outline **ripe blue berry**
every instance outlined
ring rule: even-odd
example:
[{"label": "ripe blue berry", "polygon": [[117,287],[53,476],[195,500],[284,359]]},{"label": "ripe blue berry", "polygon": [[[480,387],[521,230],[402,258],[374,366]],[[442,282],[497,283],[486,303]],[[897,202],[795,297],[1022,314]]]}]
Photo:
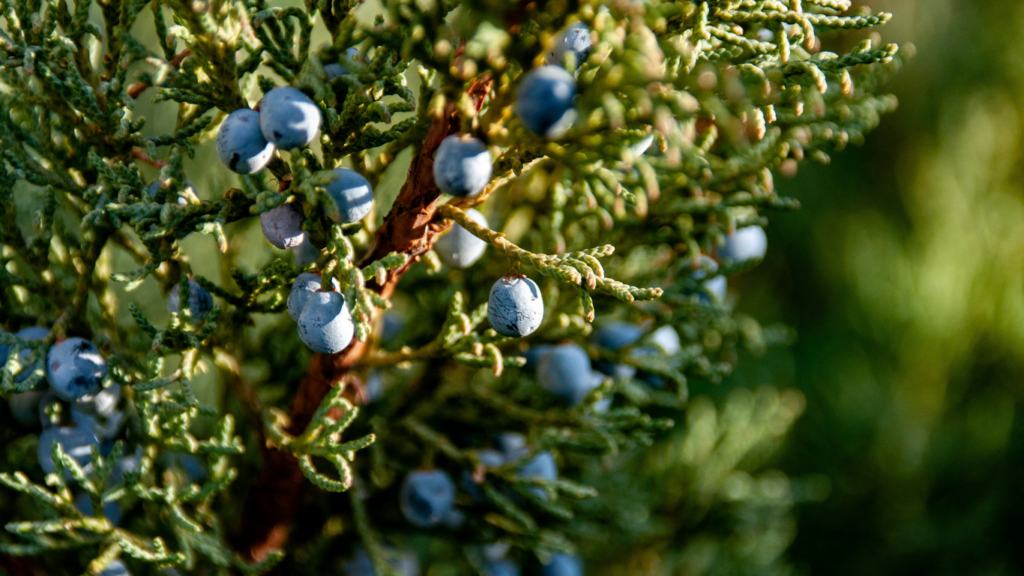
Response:
[{"label": "ripe blue berry", "polygon": [[123,414],[119,412],[115,412],[107,416],[101,416],[93,414],[88,414],[79,410],[73,405],[69,412],[72,421],[80,428],[93,431],[100,440],[110,440],[114,438],[118,435],[123,419]]},{"label": "ripe blue berry", "polygon": [[528,452],[527,445],[527,438],[521,434],[513,432],[505,432],[497,435],[497,443],[501,451],[505,453],[507,459],[511,461],[520,458]]},{"label": "ripe blue berry", "polygon": [[681,344],[679,335],[673,327],[668,324],[657,329],[650,335],[649,339],[652,344],[659,347],[668,355],[673,355],[681,350]]},{"label": "ripe blue berry", "polygon": [[591,369],[590,360],[585,351],[576,344],[570,343],[555,347],[540,359],[537,371],[538,382],[547,391],[573,405],[579,404],[596,385]]},{"label": "ripe blue berry", "polygon": [[276,207],[260,214],[261,227],[264,235],[271,244],[280,249],[298,248],[306,239],[306,234],[302,229],[304,215],[301,208],[293,203],[288,203]]},{"label": "ripe blue berry", "polygon": [[[505,463],[505,456],[503,453],[493,449],[484,449],[476,451],[476,454],[482,464],[488,468],[495,468],[499,467]],[[481,488],[473,479],[473,475],[468,471],[464,471],[460,483],[461,488],[475,501],[484,501],[485,495]]]},{"label": "ripe blue berry", "polygon": [[47,357],[48,378],[52,389],[56,396],[65,401],[74,402],[86,396],[98,393],[102,387],[102,380],[106,377],[108,370],[107,362],[92,343],[80,338],[70,338],[52,346],[49,350]]},{"label": "ripe blue berry", "polygon": [[[200,320],[208,316],[213,306],[213,299],[211,294],[194,280],[189,279],[189,308],[193,320]],[[167,308],[170,313],[178,313],[180,310],[180,284],[175,284],[171,290],[168,297]]]},{"label": "ripe blue berry", "polygon": [[491,156],[484,144],[477,139],[469,136],[450,135],[443,140],[436,152],[433,165],[433,175],[436,184],[441,191],[456,197],[470,197],[478,195],[491,179],[493,168]]},{"label": "ripe blue berry", "polygon": [[[83,492],[76,497],[74,501],[75,507],[84,515],[90,517],[94,516],[94,510],[92,500],[88,493]],[[121,512],[120,507],[117,502],[105,502],[103,506],[103,512],[105,517],[112,525],[116,526],[120,524],[121,518]]]},{"label": "ripe blue berry", "polygon": [[635,343],[643,334],[643,329],[636,325],[621,321],[613,321],[601,325],[593,334],[591,338],[597,346],[610,350],[616,351],[631,345]]},{"label": "ripe blue berry", "polygon": [[300,245],[292,249],[295,266],[301,267],[314,262],[319,258],[320,254],[319,250],[311,243],[306,235]]},{"label": "ripe blue berry", "polygon": [[[287,311],[289,315],[294,321],[298,321],[307,300],[310,295],[321,288],[322,275],[311,272],[304,272],[297,277],[293,282],[286,305]],[[336,278],[332,278],[332,284],[335,290],[340,290],[340,285]]]},{"label": "ripe blue berry", "polygon": [[363,219],[369,212],[373,203],[373,190],[368,181],[360,173],[344,168],[333,169],[333,175],[331,180],[325,187],[330,201],[325,204],[325,210],[328,216],[335,222],[345,224],[355,223]]},{"label": "ripe blue berry", "polygon": [[[385,555],[385,561],[392,571],[401,576],[417,576],[421,573],[418,558],[410,551],[398,551],[385,546],[383,551]],[[364,548],[359,547],[352,559],[344,564],[344,570],[345,576],[375,576],[374,566]]]},{"label": "ripe blue berry", "polygon": [[521,576],[521,571],[518,565],[511,560],[505,559],[504,560],[490,561],[485,565],[484,572],[484,576]]},{"label": "ripe blue berry", "polygon": [[321,112],[315,103],[301,91],[291,86],[274,88],[265,94],[260,104],[260,125],[264,138],[279,148],[286,150],[305,146],[311,142],[321,127]]},{"label": "ripe blue berry", "polygon": [[112,384],[90,397],[86,397],[74,403],[72,407],[87,415],[97,415],[105,417],[112,415],[116,410],[121,393],[120,385]]},{"label": "ripe blue berry", "polygon": [[524,478],[536,478],[550,480],[557,478],[557,467],[554,458],[550,452],[545,451],[538,454],[528,462],[518,469],[518,475]]},{"label": "ripe blue berry", "polygon": [[708,303],[720,303],[724,302],[727,291],[727,281],[725,276],[717,275],[718,271],[718,264],[713,260],[706,256],[700,256],[700,267],[691,273],[691,278],[698,281],[702,290],[698,294],[699,299]]},{"label": "ripe blue berry", "polygon": [[270,161],[276,148],[264,138],[260,126],[260,113],[250,109],[239,109],[231,113],[220,126],[216,140],[216,151],[221,162],[234,172],[241,174],[253,174],[263,169]]},{"label": "ripe blue berry", "polygon": [[576,82],[572,75],[560,66],[546,65],[531,70],[522,79],[516,93],[515,113],[526,128],[539,135],[554,139],[564,134],[575,119],[577,114],[572,104],[577,92]]},{"label": "ripe blue berry", "polygon": [[526,363],[523,367],[524,370],[532,371],[536,371],[540,358],[550,350],[553,347],[549,345],[541,345],[537,346],[533,346],[521,355],[526,359]]},{"label": "ripe blue berry", "polygon": [[419,470],[410,473],[403,482],[400,493],[400,504],[402,512],[409,522],[418,527],[425,528],[439,526],[453,509],[455,490],[454,485],[448,474],[440,470]]},{"label": "ripe blue berry", "polygon": [[552,556],[551,561],[547,564],[542,565],[541,570],[542,576],[583,576],[584,570],[582,559],[575,555],[571,555],[559,553]]},{"label": "ripe blue berry", "polygon": [[[475,236],[457,223],[453,223],[450,229],[436,241],[433,248],[441,260],[449,267],[460,269],[467,268],[476,262],[483,254],[488,244]],[[470,209],[465,212],[469,218],[486,228],[488,224],[483,214],[474,209]]]},{"label": "ripe blue berry", "polygon": [[653,133],[645,137],[641,140],[630,146],[631,151],[634,157],[642,155],[648,150],[653,143],[654,139]]},{"label": "ripe blue berry", "polygon": [[32,428],[36,427],[40,424],[39,411],[40,400],[48,393],[43,390],[29,390],[29,391],[12,395],[9,400],[9,407],[12,417],[21,425],[28,428]]},{"label": "ripe blue berry", "polygon": [[[46,429],[41,433],[37,447],[37,456],[40,466],[47,475],[55,471],[52,455],[52,446],[53,442],[59,443],[63,451],[81,466],[87,474],[92,472],[92,446],[99,446],[99,441],[92,431],[77,427],[51,427]],[[70,472],[65,471],[65,478],[71,478]]]},{"label": "ripe blue berry", "polygon": [[[331,63],[324,66],[324,70],[329,80],[332,80],[337,77],[349,74],[349,70],[340,64],[338,63]],[[348,59],[357,62],[362,60],[362,55],[356,48],[347,48],[346,55]]]},{"label": "ripe blue berry", "polygon": [[[44,339],[48,335],[49,330],[45,328],[36,326],[25,328],[15,333],[15,336],[27,341],[36,341]],[[20,370],[14,377],[14,381],[20,383],[31,377],[38,367],[38,363],[31,366],[22,366]],[[6,364],[9,358],[10,348],[9,345],[0,346],[0,369]],[[30,354],[30,350],[24,349],[18,353],[19,364]]]},{"label": "ripe blue berry", "polygon": [[763,229],[759,226],[747,226],[736,230],[733,234],[726,236],[724,244],[719,250],[719,254],[723,261],[742,262],[750,260],[759,260],[763,258],[767,249],[767,238]]},{"label": "ripe blue berry", "polygon": [[107,564],[106,568],[96,576],[131,576],[131,575],[126,566],[119,560],[113,560]]},{"label": "ripe blue berry", "polygon": [[507,276],[498,280],[491,289],[488,302],[488,321],[498,334],[511,337],[522,337],[533,333],[541,324],[544,312],[543,302],[538,285],[526,277]]},{"label": "ripe blue berry", "polygon": [[354,333],[354,325],[352,317],[344,297],[341,293],[334,291],[318,291],[309,295],[297,322],[299,337],[312,351],[323,354],[332,354],[342,351],[351,343]]},{"label": "ripe blue berry", "polygon": [[573,70],[577,70],[587,58],[593,47],[589,29],[584,23],[577,21],[557,34],[552,40],[552,46],[545,56],[546,64],[561,66],[566,66],[566,56],[571,53],[573,57]]}]

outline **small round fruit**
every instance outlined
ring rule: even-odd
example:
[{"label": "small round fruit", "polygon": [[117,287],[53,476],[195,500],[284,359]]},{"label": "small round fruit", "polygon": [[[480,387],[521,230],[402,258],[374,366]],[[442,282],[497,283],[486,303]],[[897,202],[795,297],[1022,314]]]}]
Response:
[{"label": "small round fruit", "polygon": [[102,388],[102,380],[106,377],[108,370],[107,362],[92,343],[81,338],[70,338],[51,346],[47,356],[47,368],[49,381],[54,394],[64,401],[73,402],[98,393]]},{"label": "small round fruit", "polygon": [[574,70],[578,69],[587,58],[593,47],[589,29],[584,23],[576,21],[556,35],[552,40],[552,46],[545,56],[545,62],[550,65],[565,66],[566,62],[566,56],[571,53],[574,57]]},{"label": "small round fruit", "polygon": [[442,192],[459,197],[472,197],[478,195],[491,180],[493,169],[491,155],[482,142],[475,138],[468,136],[450,135],[444,139],[438,148],[434,158],[433,173],[435,183]]},{"label": "small round fruit", "polygon": [[131,576],[131,575],[126,566],[119,560],[113,560],[107,564],[106,568],[96,576]]},{"label": "small round fruit", "polygon": [[702,290],[698,294],[698,298],[703,301],[709,303],[719,303],[724,302],[726,296],[727,282],[725,276],[718,275],[719,268],[717,263],[709,257],[705,256],[700,256],[700,266],[689,275],[698,282]]},{"label": "small round fruit", "polygon": [[520,477],[527,478],[535,478],[551,480],[557,478],[557,467],[554,458],[550,452],[545,451],[538,454],[532,459],[518,469],[517,473]]},{"label": "small round fruit", "polygon": [[643,329],[636,325],[621,321],[606,322],[598,328],[594,333],[591,338],[597,346],[610,350],[616,351],[631,345],[640,339],[643,334]]},{"label": "small round fruit", "polygon": [[[27,341],[38,341],[43,339],[49,334],[49,330],[43,327],[35,326],[22,329],[15,333],[15,336]],[[38,363],[31,366],[22,366],[20,371],[14,377],[15,382],[20,383],[32,376],[38,367]],[[9,345],[0,346],[0,369],[6,364],[9,359],[10,347]],[[17,356],[20,364],[31,352],[26,349],[22,349]],[[42,384],[36,386],[37,390]]]},{"label": "small round fruit", "polygon": [[[298,321],[307,300],[311,294],[321,289],[322,275],[311,272],[304,272],[297,277],[293,282],[286,305],[287,311],[289,315],[294,321]],[[340,285],[336,278],[332,278],[332,284],[335,290],[340,290]]]},{"label": "small round fruit", "polygon": [[419,470],[410,473],[403,482],[400,493],[400,507],[405,517],[413,524],[418,527],[425,528],[439,526],[453,509],[455,492],[454,484],[448,474],[440,470]]},{"label": "small round fruit", "polygon": [[490,561],[485,564],[484,571],[484,576],[521,576],[521,571],[518,565],[511,560],[504,559],[502,560]]},{"label": "small round fruit", "polygon": [[120,386],[116,384],[111,384],[94,395],[93,396],[84,398],[75,403],[72,408],[88,415],[107,417],[113,414],[116,410],[120,398],[121,392]]},{"label": "small round fruit", "polygon": [[571,405],[580,404],[595,386],[596,381],[592,375],[590,360],[585,351],[577,345],[572,343],[568,343],[555,347],[540,359],[537,371],[537,376],[539,384],[550,393],[565,400]]},{"label": "small round fruit", "polygon": [[325,204],[325,210],[328,216],[335,222],[345,224],[355,223],[363,219],[369,212],[373,203],[373,191],[369,182],[360,173],[344,168],[333,169],[333,175],[330,182],[325,187],[330,201]]},{"label": "small round fruit", "polygon": [[305,235],[300,245],[292,249],[295,266],[302,267],[314,262],[319,258],[320,254],[319,250],[309,241],[308,235]]},{"label": "small round fruit", "polygon": [[[338,63],[331,63],[324,66],[324,70],[329,80],[332,80],[336,78],[350,73],[348,69]],[[362,54],[355,48],[347,48],[346,55],[349,60],[356,61],[362,61]]]},{"label": "small round fruit", "polygon": [[[450,229],[435,242],[433,249],[444,263],[451,268],[462,269],[470,267],[482,256],[488,244],[475,236],[457,223],[453,223]],[[486,219],[480,212],[474,209],[470,209],[465,212],[469,218],[484,227],[488,226]]]},{"label": "small round fruit", "polygon": [[33,428],[40,425],[39,410],[39,406],[42,399],[48,393],[43,390],[29,390],[29,391],[12,395],[9,400],[9,408],[13,419],[21,425],[27,428]]},{"label": "small round fruit", "polygon": [[[200,320],[208,316],[213,307],[213,299],[211,294],[204,288],[194,280],[189,279],[189,309],[194,320]],[[178,313],[180,310],[180,284],[175,284],[172,288],[169,294],[167,304],[168,311],[172,313]]]},{"label": "small round fruit", "polygon": [[[400,576],[419,576],[420,572],[419,560],[413,552],[395,550],[386,545],[383,550],[385,561],[394,573]],[[364,548],[360,546],[350,561],[344,563],[344,576],[375,576],[373,565]]]},{"label": "small round fruit", "polygon": [[542,565],[541,572],[541,576],[583,576],[584,570],[582,559],[575,555],[559,553],[553,555],[549,563]]},{"label": "small round fruit", "polygon": [[113,440],[119,433],[124,420],[124,415],[120,412],[114,412],[108,416],[100,416],[92,414],[87,414],[72,406],[69,411],[69,415],[76,426],[93,431],[100,440]]},{"label": "small round fruit", "polygon": [[544,313],[544,306],[539,287],[531,279],[523,277],[507,276],[498,280],[491,289],[488,302],[488,321],[498,334],[510,337],[522,337],[533,333],[541,324]]},{"label": "small round fruit", "polygon": [[681,343],[679,335],[673,327],[669,325],[665,325],[654,331],[649,337],[649,341],[660,348],[668,355],[673,355],[681,350]]},{"label": "small round fruit", "polygon": [[[92,447],[100,444],[93,431],[84,428],[76,427],[55,427],[46,428],[40,435],[37,447],[37,456],[40,466],[46,474],[52,474],[55,470],[52,454],[53,441],[59,443],[63,451],[81,466],[86,473],[90,473],[92,469]],[[71,478],[70,473],[66,472],[64,477]]]},{"label": "small round fruit", "polygon": [[711,298],[709,299],[704,293],[700,294],[701,299],[709,302],[720,303],[724,303],[727,293],[727,280],[725,276],[718,275],[701,283],[704,290]]},{"label": "small round fruit", "polygon": [[265,94],[260,104],[260,125],[264,138],[279,148],[286,150],[306,146],[313,140],[321,125],[321,111],[313,101],[298,89],[290,86],[274,88]]},{"label": "small round fruit", "polygon": [[525,127],[536,134],[550,138],[557,138],[564,134],[575,119],[577,114],[572,104],[577,92],[576,82],[572,75],[560,66],[546,65],[531,70],[524,76],[516,92],[515,112]]},{"label": "small round fruit", "polygon": [[354,325],[352,317],[344,297],[339,291],[317,291],[309,295],[297,321],[299,338],[313,351],[322,354],[333,354],[342,351],[351,343],[354,333]]},{"label": "small round fruit", "polygon": [[240,174],[253,174],[263,169],[271,161],[275,147],[265,139],[260,128],[260,113],[254,110],[244,108],[232,112],[220,126],[216,140],[216,150],[220,161],[233,171]]},{"label": "small round fruit", "polygon": [[765,255],[767,248],[767,239],[764,229],[759,226],[747,226],[736,230],[733,234],[726,236],[724,244],[719,250],[719,254],[723,261],[744,262],[751,260],[761,260]]},{"label": "small round fruit", "polygon": [[[104,516],[112,525],[116,526],[120,524],[121,518],[121,512],[120,507],[117,502],[112,501],[103,503],[103,510]],[[74,501],[75,507],[85,516],[90,517],[94,516],[94,510],[92,500],[88,493],[83,492],[76,497]]]},{"label": "small round fruit", "polygon": [[301,208],[293,203],[288,203],[276,207],[260,214],[261,227],[264,235],[271,244],[280,249],[290,249],[299,247],[306,238],[306,234],[302,229],[304,215]]},{"label": "small round fruit", "polygon": [[[473,480],[473,475],[468,470],[463,472],[460,482],[460,486],[464,492],[470,496],[474,501],[480,502],[485,499],[485,494],[481,487]],[[495,468],[499,467],[505,463],[505,454],[493,449],[476,450],[476,455],[482,465],[487,468]]]}]

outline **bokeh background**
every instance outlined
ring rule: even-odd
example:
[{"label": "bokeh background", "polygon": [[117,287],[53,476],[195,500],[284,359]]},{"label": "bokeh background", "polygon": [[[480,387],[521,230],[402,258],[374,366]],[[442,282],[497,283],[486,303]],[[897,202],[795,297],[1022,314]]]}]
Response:
[{"label": "bokeh background", "polygon": [[834,155],[830,167],[805,166],[794,179],[777,179],[779,190],[802,201],[799,213],[771,215],[769,255],[762,266],[738,280],[739,308],[763,321],[784,321],[800,333],[796,345],[741,364],[724,388],[765,383],[802,390],[808,405],[786,440],[778,467],[794,478],[804,476],[827,480],[828,497],[797,506],[798,529],[788,554],[797,571],[815,574],[1021,574],[1024,570],[1020,525],[1024,519],[1024,423],[1021,418],[1024,370],[1024,178],[1021,160],[1021,119],[1024,112],[1024,3],[1017,0],[874,0],[866,4],[895,15],[881,31],[884,40],[915,45],[917,54],[890,85],[901,105],[862,146]]}]

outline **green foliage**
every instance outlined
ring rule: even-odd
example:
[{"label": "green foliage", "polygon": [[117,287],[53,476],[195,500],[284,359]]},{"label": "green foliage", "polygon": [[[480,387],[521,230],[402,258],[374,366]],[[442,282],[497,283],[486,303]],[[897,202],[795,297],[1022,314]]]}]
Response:
[{"label": "green foliage", "polygon": [[[762,326],[725,303],[705,300],[692,272],[739,226],[766,223],[764,212],[797,207],[775,190],[773,171],[790,172],[806,157],[827,164],[830,154],[862,139],[896,103],[875,90],[898,66],[895,47],[866,40],[846,53],[827,51],[833,32],[871,28],[888,20],[838,0],[663,2],[418,2],[386,0],[370,22],[356,2],[330,1],[269,7],[265,1],[55,0],[0,0],[0,320],[10,332],[37,323],[51,332],[39,343],[2,335],[11,348],[0,390],[8,398],[45,380],[41,369],[20,383],[14,376],[65,336],[91,338],[111,363],[108,385],[120,387],[126,423],[108,452],[93,453],[91,474],[54,446],[56,472],[44,477],[30,453],[37,435],[4,420],[0,510],[8,521],[0,552],[37,562],[54,573],[96,573],[118,556],[142,574],[161,570],[263,573],[282,561],[285,574],[333,571],[356,534],[382,573],[388,545],[411,545],[430,563],[459,574],[480,569],[478,544],[511,543],[513,558],[532,565],[556,552],[584,551],[597,572],[655,573],[651,563],[698,566],[697,573],[736,573],[758,554],[743,550],[742,532],[753,529],[779,572],[786,544],[768,534],[791,521],[786,478],[756,469],[803,408],[796,393],[736,392],[719,414],[704,394],[731,372],[739,354],[792,340],[788,329]],[[491,148],[497,176],[479,197],[440,205],[431,224],[439,229],[455,221],[491,246],[487,258],[465,271],[442,270],[428,246],[369,259],[403,204],[391,202],[410,155],[429,161],[428,135],[450,115]],[[261,93],[286,83],[307,91],[324,118],[318,143],[300,151],[278,151],[265,172],[230,180],[222,165],[197,189],[187,183],[212,155],[210,142],[226,113],[258,103]],[[517,80],[540,60],[553,35],[576,18],[588,25],[596,46],[579,70],[575,123],[563,138],[550,142],[528,132],[511,112]],[[292,280],[310,269],[339,282],[357,328],[342,374],[326,372],[330,358],[309,358],[282,312]],[[286,542],[257,554],[233,539],[262,466],[277,461],[268,450],[297,462],[308,501]],[[528,348],[569,340],[584,345],[593,360],[632,366],[640,374],[608,377],[578,406],[566,407],[545,393],[524,363]],[[408,471],[432,465],[480,486],[482,498],[456,500],[466,519],[459,528],[416,531],[399,516],[397,486]],[[540,280],[546,312],[542,326],[524,342],[501,337],[485,325],[487,289],[511,267]],[[286,202],[301,207],[317,260],[300,267],[247,234],[258,215]],[[331,170],[344,164],[362,173],[376,188],[377,217],[348,227],[331,223],[322,206]],[[614,352],[587,343],[592,324],[613,318],[643,326],[645,340]],[[220,301],[205,319],[158,310],[173,285],[187,303],[191,277]],[[487,469],[478,455],[503,430],[523,433],[530,448],[514,462]],[[561,464],[558,479],[525,478],[516,472],[528,459],[547,449]],[[672,353],[636,354],[664,326],[680,335],[681,348]],[[148,127],[138,98],[145,94],[174,125],[162,132]],[[295,417],[310,382],[330,379],[308,418]],[[138,453],[140,467],[113,483],[113,462]],[[125,511],[124,528],[103,517],[102,502],[118,502]],[[88,494],[97,515],[87,518],[71,504],[75,492]],[[478,225],[464,214],[472,205],[490,213],[493,230]],[[387,309],[405,323],[399,334],[383,338]],[[183,457],[204,460],[205,478],[187,472]],[[402,194],[431,194],[412,174]],[[194,238],[209,235],[219,252],[199,252]],[[351,73],[328,80],[326,64],[343,64]],[[710,547],[728,551],[718,559],[693,563]],[[71,424],[62,404],[49,408],[56,423]],[[649,136],[655,145],[644,155],[632,148]],[[378,399],[365,390],[374,378],[384,387]],[[765,523],[745,518],[768,510]],[[347,57],[353,45],[366,56]]]}]

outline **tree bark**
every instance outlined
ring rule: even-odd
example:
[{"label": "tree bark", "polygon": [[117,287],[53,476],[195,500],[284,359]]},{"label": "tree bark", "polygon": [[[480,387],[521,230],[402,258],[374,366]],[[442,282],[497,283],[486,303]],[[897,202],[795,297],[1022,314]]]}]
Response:
[{"label": "tree bark", "polygon": [[[407,178],[383,223],[376,233],[374,244],[359,264],[364,266],[393,252],[410,255],[407,264],[389,271],[383,285],[370,280],[368,286],[386,298],[392,295],[402,275],[428,251],[446,226],[434,221],[437,202],[441,195],[433,179],[433,159],[438,146],[448,136],[459,132],[461,125],[460,115],[453,104],[449,102],[442,115],[435,118],[420,149],[411,162]],[[284,548],[292,521],[301,504],[301,492],[306,482],[294,457],[265,444],[261,446],[262,462],[261,468],[251,488],[243,511],[240,531],[236,541],[236,548],[251,561],[261,561],[271,550]],[[306,372],[290,405],[290,434],[299,435],[305,430],[320,404],[332,387],[342,381],[350,369],[357,364],[367,349],[367,343],[355,341],[348,348],[335,355],[315,355]],[[485,76],[470,84],[468,91],[479,111],[492,85],[492,80]]]}]

